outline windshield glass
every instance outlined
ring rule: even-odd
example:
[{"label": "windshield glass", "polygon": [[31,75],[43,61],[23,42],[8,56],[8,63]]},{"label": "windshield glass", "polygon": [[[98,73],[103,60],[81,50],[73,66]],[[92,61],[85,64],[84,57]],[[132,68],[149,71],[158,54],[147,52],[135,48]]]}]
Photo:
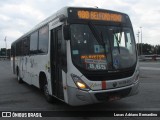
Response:
[{"label": "windshield glass", "polygon": [[[86,24],[72,24],[71,27],[71,50],[73,63],[77,66],[82,68],[86,70],[115,70],[132,67],[135,64],[136,60],[136,56],[134,39],[132,30],[130,28],[105,26],[102,26],[94,25],[94,31],[93,28]],[[101,40],[96,40],[99,38],[95,36],[98,35]],[[102,39],[104,44],[100,42]],[[92,33],[97,32],[96,35]]]}]

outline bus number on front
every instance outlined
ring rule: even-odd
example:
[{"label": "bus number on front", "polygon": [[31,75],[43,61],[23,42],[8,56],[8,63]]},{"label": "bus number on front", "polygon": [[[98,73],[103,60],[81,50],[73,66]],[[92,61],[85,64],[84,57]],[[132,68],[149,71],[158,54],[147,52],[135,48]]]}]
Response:
[{"label": "bus number on front", "polygon": [[89,63],[91,64],[87,64],[87,68],[93,70],[106,70],[106,65],[104,64],[97,64]]}]

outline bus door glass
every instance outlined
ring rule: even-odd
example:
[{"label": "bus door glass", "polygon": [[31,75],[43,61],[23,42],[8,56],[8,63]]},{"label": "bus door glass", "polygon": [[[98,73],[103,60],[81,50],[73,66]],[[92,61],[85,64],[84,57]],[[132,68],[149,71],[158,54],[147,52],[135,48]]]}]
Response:
[{"label": "bus door glass", "polygon": [[63,85],[62,80],[63,79],[62,74],[62,62],[61,64],[62,56],[61,52],[62,48],[62,27],[58,27],[58,28],[51,30],[51,73],[52,87],[52,91],[53,95],[54,95],[59,98],[62,99],[64,99],[63,89]]}]

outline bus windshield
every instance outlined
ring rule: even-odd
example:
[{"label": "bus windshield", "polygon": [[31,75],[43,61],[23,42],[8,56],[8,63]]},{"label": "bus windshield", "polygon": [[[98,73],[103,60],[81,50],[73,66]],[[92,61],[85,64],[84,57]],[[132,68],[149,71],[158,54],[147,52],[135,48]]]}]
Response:
[{"label": "bus windshield", "polygon": [[[135,43],[133,34],[132,29],[128,27],[116,26],[108,26],[94,25],[95,30],[87,24],[71,24],[71,48],[72,60],[75,65],[86,70],[100,71],[101,70],[118,70],[132,67],[136,62],[136,54]],[[100,39],[101,40],[96,40],[99,38],[95,36],[97,35],[98,35]],[[104,42],[99,42],[99,41],[103,41]],[[105,44],[100,44],[103,43]],[[95,34],[96,31],[96,35]]]}]

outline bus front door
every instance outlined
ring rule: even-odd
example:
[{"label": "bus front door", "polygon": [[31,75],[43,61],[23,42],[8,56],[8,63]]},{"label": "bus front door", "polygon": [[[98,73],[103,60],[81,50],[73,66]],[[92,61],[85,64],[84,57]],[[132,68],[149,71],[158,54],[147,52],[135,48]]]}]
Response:
[{"label": "bus front door", "polygon": [[51,30],[51,55],[50,53],[51,59],[51,77],[52,91],[53,95],[63,100],[64,98],[63,87],[63,83],[62,70],[61,61],[62,57],[61,54],[61,50],[62,34],[62,29],[63,28],[59,27],[58,28]]}]

